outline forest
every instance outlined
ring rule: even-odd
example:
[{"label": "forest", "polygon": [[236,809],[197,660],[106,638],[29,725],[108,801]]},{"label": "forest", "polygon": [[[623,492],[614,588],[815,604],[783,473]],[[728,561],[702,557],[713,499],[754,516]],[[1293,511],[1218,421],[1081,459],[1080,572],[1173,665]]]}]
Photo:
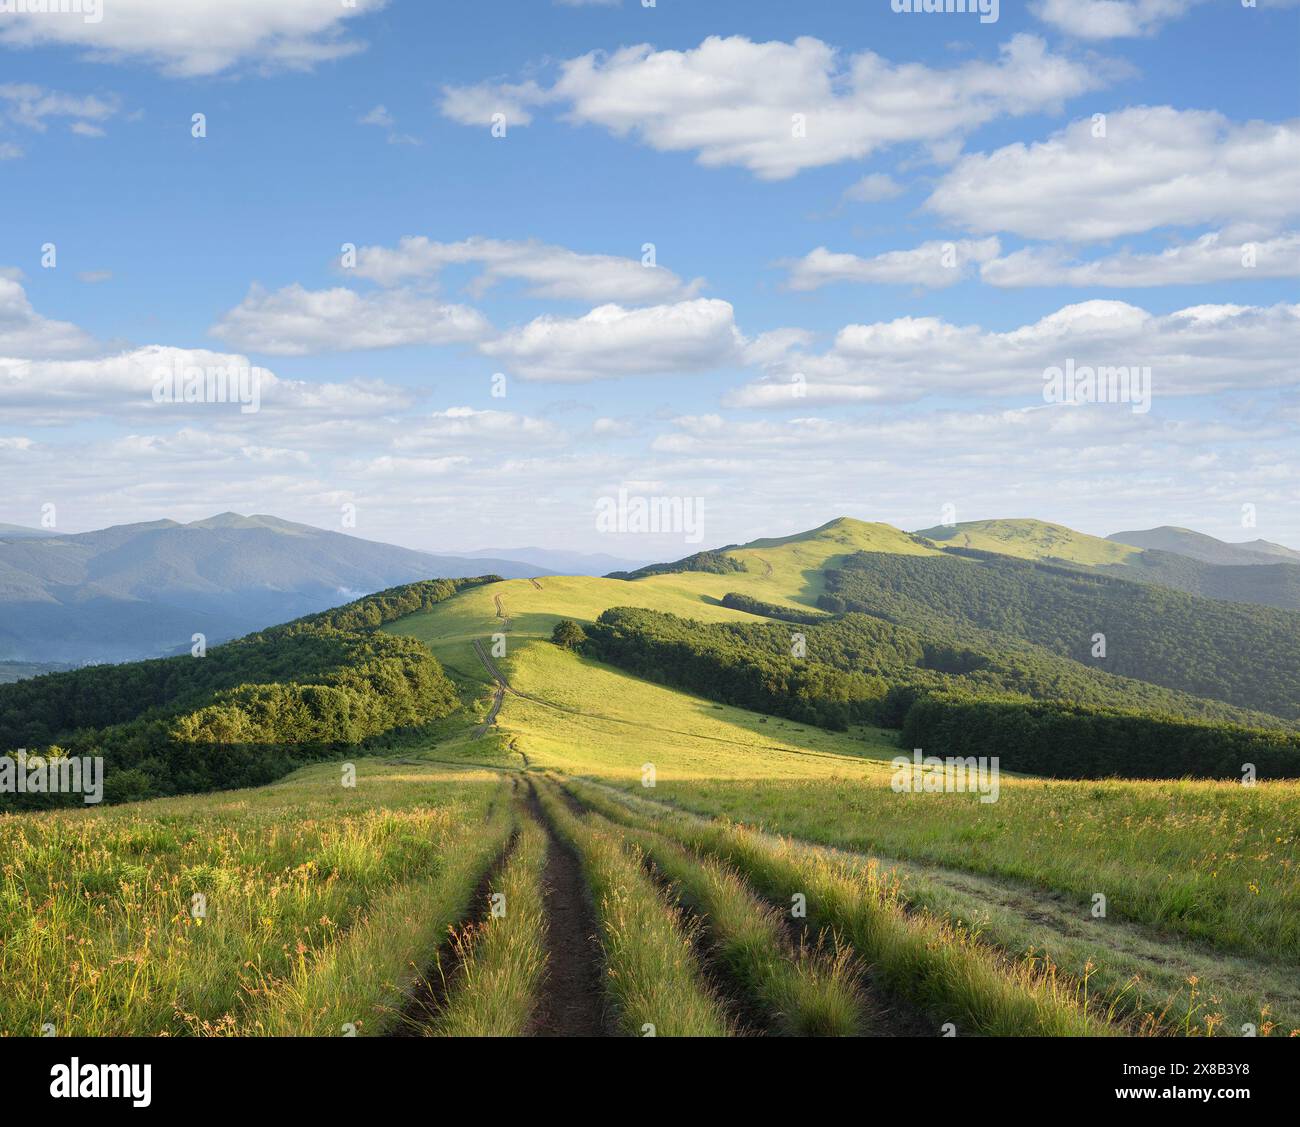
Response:
[{"label": "forest", "polygon": [[[312,759],[324,758],[385,734],[426,724],[449,714],[460,704],[454,686],[428,649],[416,640],[377,632],[376,627],[415,610],[426,609],[467,587],[498,580],[496,576],[426,581],[392,589],[212,648],[202,657],[185,656],[119,665],[94,666],[0,686],[0,747],[105,758],[106,802],[265,783]],[[0,808],[59,804],[71,796],[2,795]]]},{"label": "forest", "polygon": [[[1293,672],[1300,668],[1300,611],[1201,598],[1162,587],[1083,572],[1074,568],[972,552],[939,556],[909,556],[856,552],[840,568],[827,571],[826,592],[818,603],[829,612],[861,611],[912,627],[937,640],[966,645],[1006,648],[1025,642],[1083,666],[1294,721],[1300,717],[1300,684]],[[1094,657],[1100,639],[1105,651]]]},{"label": "forest", "polygon": [[[1240,773],[1242,763],[1255,761],[1262,777],[1300,776],[1300,733],[1285,730],[1280,721],[1142,682],[1105,674],[1042,651],[1002,653],[929,638],[912,628],[854,612],[813,624],[739,623],[707,624],[656,611],[625,607],[608,609],[585,632],[580,652],[638,675],[725,703],[838,730],[862,723],[900,729],[900,746],[934,749],[935,753],[1003,755],[1006,768],[1062,777],[1223,777]],[[968,733],[959,742],[954,735],[968,719]]]}]

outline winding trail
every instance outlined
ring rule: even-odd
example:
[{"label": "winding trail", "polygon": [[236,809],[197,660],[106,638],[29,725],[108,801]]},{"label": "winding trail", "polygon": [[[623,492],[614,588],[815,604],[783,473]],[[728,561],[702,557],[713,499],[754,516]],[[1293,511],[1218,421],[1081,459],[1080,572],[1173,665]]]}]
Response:
[{"label": "winding trail", "polygon": [[531,780],[526,802],[530,813],[545,829],[549,837],[543,880],[543,900],[546,919],[546,974],[530,1033],[543,1037],[589,1037],[610,1035],[610,1025],[603,1003],[603,959],[598,946],[595,912],[579,861],[573,850],[558,837],[545,815]]}]

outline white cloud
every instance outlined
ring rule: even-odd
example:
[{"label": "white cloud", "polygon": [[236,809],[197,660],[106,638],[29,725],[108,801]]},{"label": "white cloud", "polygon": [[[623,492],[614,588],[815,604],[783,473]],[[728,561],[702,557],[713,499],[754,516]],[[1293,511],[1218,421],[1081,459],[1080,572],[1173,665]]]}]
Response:
[{"label": "white cloud", "polygon": [[903,187],[893,178],[887,174],[873,173],[863,177],[848,188],[843,194],[845,200],[862,203],[878,202],[894,198],[903,193]]},{"label": "white cloud", "polygon": [[399,132],[397,128],[397,122],[386,106],[379,104],[357,120],[361,124],[377,127],[386,131],[388,144],[397,144],[420,145],[419,140],[411,135]]},{"label": "white cloud", "polygon": [[[52,122],[65,122],[72,133],[89,137],[101,137],[106,134],[101,125],[120,111],[117,98],[94,95],[74,95],[28,83],[0,83],[0,122],[40,133],[46,132]],[[8,160],[21,156],[23,151],[17,146],[7,145],[11,152]],[[0,35],[5,24],[0,23]]]},{"label": "white cloud", "polygon": [[1232,123],[1220,113],[1159,107],[1132,107],[1106,116],[1104,136],[1096,136],[1092,119],[1078,120],[1042,143],[1012,144],[988,154],[971,154],[961,159],[940,181],[925,206],[948,221],[979,233],[1012,232],[1031,238],[1098,240],[1170,226],[1185,226],[1236,221],[1275,225],[1300,212],[1300,121]]},{"label": "white cloud", "polygon": [[809,403],[908,402],[930,395],[1036,397],[1042,394],[1044,370],[1072,359],[1079,366],[1150,366],[1154,396],[1207,394],[1234,389],[1287,387],[1294,383],[1294,356],[1300,348],[1300,305],[1261,307],[1222,305],[1192,307],[1162,316],[1123,302],[1095,300],[1067,306],[1033,323],[1004,332],[991,332],[976,326],[958,326],[934,317],[906,317],[887,322],[850,325],[840,331],[832,349],[819,355],[792,353],[773,366],[765,377],[733,392],[725,402],[738,406],[798,408]]},{"label": "white cloud", "polygon": [[642,303],[691,296],[702,286],[702,279],[685,285],[672,271],[660,266],[644,266],[641,260],[608,255],[586,254],[533,240],[513,241],[475,237],[454,243],[439,243],[425,237],[406,236],[393,248],[370,246],[358,249],[355,274],[387,286],[412,278],[435,278],[447,265],[478,264],[485,268],[472,287],[477,294],[507,278],[527,282],[531,296],[558,300],[607,301]]},{"label": "white cloud", "polygon": [[65,46],[81,49],[84,57],[92,61],[117,63],[143,61],[170,76],[191,77],[217,74],[242,64],[268,69],[310,69],[314,64],[351,55],[364,46],[347,35],[346,21],[382,8],[386,0],[332,0],[187,0],[103,0],[101,21],[91,23],[81,15],[18,11],[5,16],[0,25],[0,44],[16,47]]},{"label": "white cloud", "polygon": [[698,299],[640,309],[627,309],[615,304],[603,305],[578,318],[540,317],[482,346],[482,350],[525,380],[578,382],[632,375],[661,375],[703,371],[734,363],[740,358],[744,342],[735,325],[732,305],[722,300]]},{"label": "white cloud", "polygon": [[[914,63],[896,64],[868,51],[846,57],[815,37],[758,43],[741,36],[707,38],[695,49],[657,51],[649,45],[622,48],[609,54],[595,52],[562,63],[558,80],[547,90],[534,82],[446,91],[442,112],[462,123],[485,123],[493,109],[506,111],[514,124],[528,124],[530,108],[551,102],[564,105],[571,122],[600,125],[618,136],[635,136],[659,151],[694,151],[705,166],[738,165],[765,179],[785,179],[805,169],[862,158],[891,143],[943,141],[999,117],[1047,110],[1106,81],[1110,68],[1101,64],[1085,65],[1051,53],[1040,38],[1019,34],[1001,46],[997,62],[969,61],[945,70]],[[795,115],[803,115],[803,135],[796,128]]]},{"label": "white cloud", "polygon": [[302,355],[322,352],[388,348],[415,344],[434,345],[479,340],[491,330],[482,314],[467,306],[442,303],[427,296],[399,290],[366,295],[341,287],[315,292],[295,284],[270,293],[255,284],[239,306],[227,312],[211,330],[214,336],[244,349],[276,355]]},{"label": "white cloud", "polygon": [[439,107],[443,115],[460,125],[488,127],[496,114],[504,114],[507,127],[531,125],[533,118],[531,110],[551,100],[551,96],[534,81],[530,80],[519,84],[501,83],[485,83],[464,87],[444,86]]},{"label": "white cloud", "polygon": [[521,414],[496,410],[481,410],[463,406],[436,412],[422,420],[414,420],[393,439],[393,448],[401,451],[422,450],[456,444],[480,445],[487,442],[500,442],[504,444],[553,444],[565,441],[565,434],[551,422]]},{"label": "white cloud", "polygon": [[94,346],[93,338],[73,324],[44,318],[35,312],[22,285],[16,278],[0,271],[0,355],[44,357],[82,352]]},{"label": "white cloud", "polygon": [[[87,359],[33,360],[0,357],[0,403],[8,414],[19,413],[45,424],[108,415],[135,417],[146,415],[230,415],[249,427],[262,421],[260,414],[241,414],[236,396],[226,403],[155,403],[153,393],[160,372],[183,373],[192,369],[252,372],[255,367],[244,355],[154,345]],[[375,379],[330,383],[278,379],[269,369],[257,368],[258,394],[262,411],[282,408],[301,413],[345,415],[351,418],[405,409],[412,403],[409,393]]]},{"label": "white cloud", "polygon": [[1227,239],[1223,232],[1211,232],[1190,243],[1173,246],[1156,253],[1137,253],[1126,250],[1086,262],[1070,257],[1058,248],[1030,247],[984,263],[981,269],[981,280],[998,287],[1061,285],[1088,287],[1140,287],[1250,279],[1300,276],[1300,231],[1255,241]]},{"label": "white cloud", "polygon": [[1138,37],[1152,34],[1165,23],[1177,19],[1202,0],[1040,0],[1031,6],[1032,13],[1039,19],[1074,37],[1092,40]]},{"label": "white cloud", "polygon": [[931,241],[909,250],[887,252],[865,259],[852,254],[831,252],[820,246],[790,265],[788,285],[791,290],[805,291],[840,282],[892,284],[907,284],[932,288],[944,288],[970,276],[972,267],[995,258],[1001,250],[996,237],[976,241],[962,240],[954,242]]}]

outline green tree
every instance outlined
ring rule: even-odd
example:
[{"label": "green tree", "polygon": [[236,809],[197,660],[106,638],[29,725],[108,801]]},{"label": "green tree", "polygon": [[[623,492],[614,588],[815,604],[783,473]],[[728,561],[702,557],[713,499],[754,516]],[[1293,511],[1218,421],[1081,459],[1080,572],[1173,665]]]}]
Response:
[{"label": "green tree", "polygon": [[553,631],[552,640],[555,644],[567,649],[578,649],[587,639],[587,635],[580,625],[571,620],[565,619],[557,623]]}]

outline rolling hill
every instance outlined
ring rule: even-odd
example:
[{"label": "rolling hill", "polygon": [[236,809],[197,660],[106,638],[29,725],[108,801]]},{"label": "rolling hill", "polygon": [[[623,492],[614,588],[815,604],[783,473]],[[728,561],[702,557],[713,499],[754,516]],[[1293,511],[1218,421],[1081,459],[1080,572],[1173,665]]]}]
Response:
[{"label": "rolling hill", "polygon": [[210,644],[347,602],[369,592],[435,576],[454,578],[491,572],[505,576],[546,574],[545,570],[511,561],[432,555],[264,516],[227,513],[187,524],[165,521],[119,526],[75,535],[0,537],[0,661],[78,663],[133,660],[189,650],[192,634],[203,633]]},{"label": "rolling hill", "polygon": [[1201,597],[1300,610],[1300,553],[1262,540],[1234,545],[1185,529],[1167,528],[1118,533],[1104,539],[1047,522],[1029,519],[1011,519],[966,522],[920,530],[916,535],[946,549],[990,552],[1027,560],[1059,562],[1094,569],[1113,576],[1171,588]]}]

